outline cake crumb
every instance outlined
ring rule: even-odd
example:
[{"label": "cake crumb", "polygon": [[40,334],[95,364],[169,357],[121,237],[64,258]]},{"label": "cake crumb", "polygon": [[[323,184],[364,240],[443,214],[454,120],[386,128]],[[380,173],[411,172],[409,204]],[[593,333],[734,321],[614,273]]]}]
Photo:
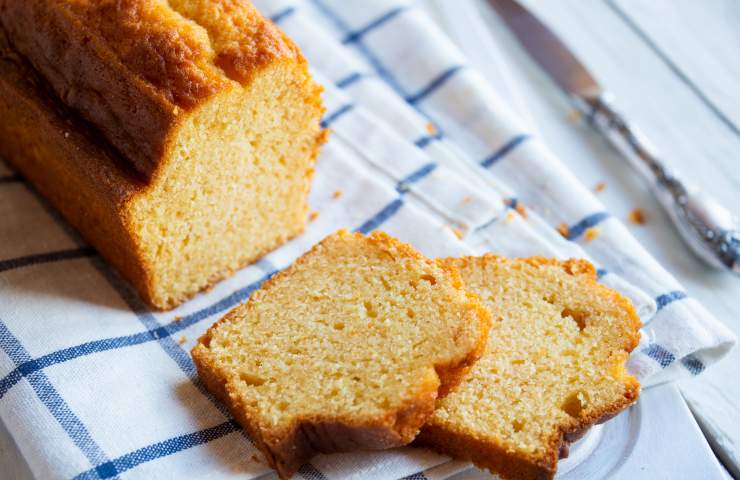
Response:
[{"label": "cake crumb", "polygon": [[568,122],[573,123],[577,123],[582,119],[583,115],[579,110],[574,109],[569,112],[566,118],[567,118]]},{"label": "cake crumb", "polygon": [[426,129],[430,135],[436,135],[438,132],[437,128],[435,126],[432,122],[427,122],[426,127]]},{"label": "cake crumb", "polygon": [[557,228],[558,232],[564,237],[567,238],[569,235],[569,228],[567,224],[563,223],[561,223]]},{"label": "cake crumb", "polygon": [[515,217],[512,211],[508,211],[505,217],[505,221],[508,223],[512,223],[514,221]]},{"label": "cake crumb", "polygon": [[628,215],[628,221],[633,224],[640,225],[644,225],[646,222],[645,216],[643,212],[640,208],[634,208]]},{"label": "cake crumb", "polygon": [[333,193],[332,198],[337,199],[341,198],[343,194],[344,193],[340,190],[338,190]]},{"label": "cake crumb", "polygon": [[585,230],[584,237],[587,241],[591,241],[597,238],[600,234],[600,229],[597,227],[591,227]]},{"label": "cake crumb", "polygon": [[174,321],[178,322],[182,320],[183,317],[178,315],[174,317]]},{"label": "cake crumb", "polygon": [[528,215],[525,207],[522,203],[518,202],[515,208],[515,209],[523,218],[527,218]]},{"label": "cake crumb", "polygon": [[596,193],[600,193],[604,191],[606,188],[606,183],[602,181],[600,182],[599,182],[595,185],[594,190]]},{"label": "cake crumb", "polygon": [[464,238],[464,234],[462,230],[458,228],[452,228],[452,230],[456,237],[461,240]]},{"label": "cake crumb", "polygon": [[473,199],[469,196],[465,196],[462,200],[462,204],[464,205],[469,204],[472,200]]},{"label": "cake crumb", "polygon": [[181,345],[185,344],[187,341],[187,337],[183,335],[178,339],[178,344]]},{"label": "cake crumb", "polygon": [[319,212],[317,211],[311,211],[309,214],[309,219],[308,217],[309,222],[311,222],[317,219],[319,215]]}]

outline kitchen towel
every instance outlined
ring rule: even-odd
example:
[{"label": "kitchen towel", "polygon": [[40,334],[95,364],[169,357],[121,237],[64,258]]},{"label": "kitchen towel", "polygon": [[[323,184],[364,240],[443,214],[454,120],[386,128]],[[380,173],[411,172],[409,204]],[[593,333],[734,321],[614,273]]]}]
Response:
[{"label": "kitchen towel", "polygon": [[[200,334],[230,308],[244,301],[264,281],[332,231],[342,227],[365,232],[380,228],[412,244],[431,257],[489,252],[515,256],[532,255],[587,258],[596,263],[601,281],[632,298],[645,325],[640,345],[630,359],[629,367],[646,386],[699,373],[730,349],[734,337],[680,287],[521,122],[425,14],[409,2],[394,0],[261,0],[254,3],[301,46],[325,92],[327,111],[322,124],[333,132],[319,159],[309,204],[315,213],[304,234],[171,312],[148,312],[133,292],[9,167],[0,168],[0,415],[37,478],[252,478],[273,475],[247,436],[200,384],[188,352]],[[306,479],[363,478],[444,478],[461,465],[423,449],[406,448],[389,451],[319,456],[298,473]]]}]

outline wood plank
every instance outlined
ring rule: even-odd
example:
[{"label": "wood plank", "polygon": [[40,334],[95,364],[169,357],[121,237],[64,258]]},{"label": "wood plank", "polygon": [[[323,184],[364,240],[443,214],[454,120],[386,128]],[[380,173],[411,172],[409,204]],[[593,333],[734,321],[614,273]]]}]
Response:
[{"label": "wood plank", "polygon": [[707,0],[700,2],[692,0],[652,0],[648,2],[637,0],[610,0],[613,8],[626,17],[625,21],[633,23],[639,35],[643,35],[648,43],[652,43],[666,61],[676,68],[677,74],[696,87],[698,95],[704,96],[712,106],[720,111],[732,125],[727,128],[740,135],[740,89],[732,86],[740,82],[740,17],[740,3],[734,0]]}]

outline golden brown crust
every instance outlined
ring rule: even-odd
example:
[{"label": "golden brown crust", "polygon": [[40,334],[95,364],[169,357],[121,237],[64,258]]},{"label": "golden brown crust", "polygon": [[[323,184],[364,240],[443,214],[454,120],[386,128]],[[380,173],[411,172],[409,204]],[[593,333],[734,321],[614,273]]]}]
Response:
[{"label": "golden brown crust", "polygon": [[[231,389],[227,376],[212,359],[208,351],[212,336],[221,324],[234,321],[240,313],[235,309],[211,326],[199,339],[192,351],[192,357],[200,377],[210,392],[226,404],[234,417],[245,429],[258,447],[265,455],[271,466],[277,470],[281,478],[288,479],[307,461],[316,454],[349,451],[361,449],[381,449],[397,447],[410,443],[418,433],[420,427],[433,413],[435,401],[450,392],[462,379],[465,372],[483,353],[490,326],[490,314],[479,302],[477,296],[468,294],[470,321],[478,321],[481,327],[475,349],[463,357],[446,364],[435,365],[436,378],[424,379],[420,393],[402,407],[388,412],[384,418],[366,419],[312,416],[298,419],[283,432],[268,437],[248,414],[248,407],[242,404],[239,395]],[[411,247],[382,232],[375,232],[366,237],[370,243],[382,249],[395,259],[404,257],[422,261],[431,265],[436,264]],[[291,276],[294,270],[323,248],[326,238],[302,256],[290,267],[280,272],[264,283],[261,289],[254,292],[245,306],[237,308],[250,308],[263,297],[280,281]],[[462,289],[462,282],[457,271],[445,266],[444,271],[456,289]],[[361,234],[339,230],[335,235],[365,237]]]},{"label": "golden brown crust", "polygon": [[[4,120],[0,123],[0,154],[40,192],[65,218],[90,243],[135,287],[148,305],[158,309],[168,309],[195,295],[197,291],[180,292],[168,299],[158,296],[152,273],[154,267],[142,254],[136,239],[129,207],[134,197],[145,194],[153,188],[155,181],[142,174],[100,135],[96,129],[59,100],[55,91],[14,47],[7,38],[6,21],[18,27],[26,24],[12,17],[27,8],[26,14],[46,1],[8,2],[0,0],[0,111]],[[279,238],[271,245],[266,245],[260,254],[238,260],[243,267],[303,231],[304,223],[300,222],[283,238]],[[202,289],[206,289],[221,279],[231,275],[235,268],[213,273]],[[326,131],[319,133],[310,155],[312,166],[326,137]],[[57,2],[41,16],[48,21],[63,5]],[[319,90],[314,87],[311,108],[320,104]],[[274,55],[294,55],[294,46],[291,42],[286,53],[279,49]],[[147,116],[138,109],[142,107],[132,102],[129,107],[137,109],[137,115]],[[263,41],[260,47],[249,47],[257,52],[266,47]]]},{"label": "golden brown crust", "polygon": [[[60,99],[97,127],[114,147],[142,174],[150,178],[168,155],[173,134],[187,114],[216,94],[246,81],[257,71],[267,65],[282,59],[305,62],[295,46],[245,0],[170,2],[194,5],[199,8],[228,10],[230,23],[195,9],[191,20],[166,3],[152,0],[0,0],[0,25],[7,33],[13,46],[26,57],[49,83]],[[212,45],[209,35],[217,36],[233,23],[244,32],[237,37]],[[204,28],[196,20],[209,19]]]},{"label": "golden brown crust", "polygon": [[[569,445],[585,434],[593,425],[607,421],[632,404],[637,400],[640,390],[639,382],[630,375],[625,375],[623,397],[599,408],[592,409],[586,414],[577,419],[571,419],[570,423],[562,426],[550,440],[547,458],[513,454],[497,443],[463,429],[457,430],[448,425],[437,424],[433,420],[426,424],[413,444],[428,447],[462,460],[470,461],[479,466],[499,475],[503,478],[515,480],[551,480],[555,476],[558,459],[567,457]],[[531,257],[516,260],[536,267],[546,265],[559,266],[569,275],[583,277],[595,294],[609,297],[627,313],[630,324],[627,329],[630,334],[622,339],[623,361],[639,342],[639,330],[642,324],[631,302],[617,292],[597,283],[596,269],[590,262],[578,259],[560,260],[541,257]],[[439,260],[444,264],[461,268],[468,266],[482,265],[488,262],[511,262],[511,260],[490,254],[477,257],[449,258]]]}]

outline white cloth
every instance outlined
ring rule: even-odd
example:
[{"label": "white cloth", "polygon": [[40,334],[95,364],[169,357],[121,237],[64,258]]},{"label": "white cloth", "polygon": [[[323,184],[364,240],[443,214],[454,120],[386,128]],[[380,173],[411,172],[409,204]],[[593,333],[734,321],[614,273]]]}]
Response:
[{"label": "white cloth", "polygon": [[[244,300],[266,277],[286,266],[325,235],[341,227],[367,232],[379,228],[412,244],[431,257],[491,252],[513,256],[536,255],[589,258],[599,267],[600,281],[623,292],[634,302],[645,324],[642,342],[628,364],[645,386],[700,372],[730,349],[734,337],[678,285],[549,151],[510,113],[506,104],[421,11],[400,0],[259,0],[254,3],[298,42],[324,87],[327,113],[323,121],[333,134],[320,157],[309,203],[319,214],[304,234],[173,311],[155,314],[146,310],[129,287],[7,168],[0,166],[0,225],[0,414],[37,478],[254,478],[270,471],[249,440],[198,380],[188,352],[199,335],[226,311]],[[462,465],[425,450],[406,448],[393,451],[319,456],[299,472],[305,478],[445,478]],[[569,241],[555,231],[562,222],[569,227]]]}]

